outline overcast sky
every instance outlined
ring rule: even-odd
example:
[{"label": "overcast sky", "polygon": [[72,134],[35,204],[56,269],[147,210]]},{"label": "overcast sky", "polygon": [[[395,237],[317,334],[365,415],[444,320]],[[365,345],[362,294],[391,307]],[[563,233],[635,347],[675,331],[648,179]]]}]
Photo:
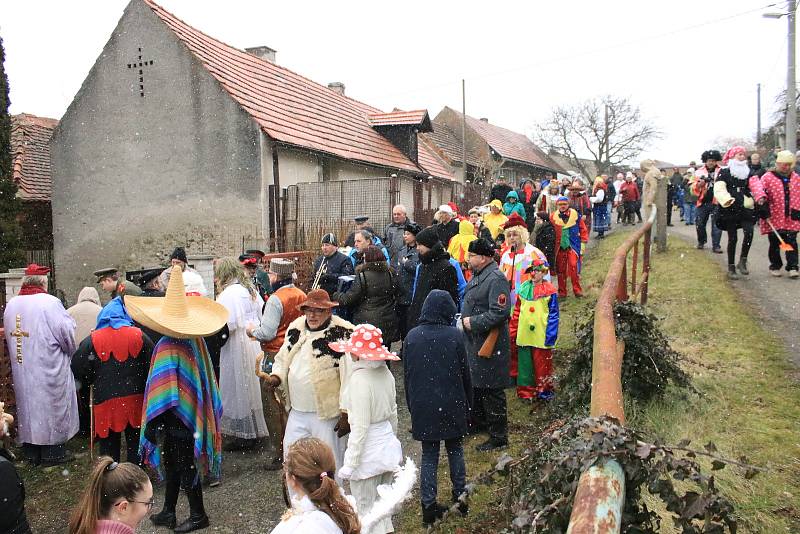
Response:
[{"label": "overcast sky", "polygon": [[[762,124],[771,124],[775,97],[786,85],[787,20],[762,19],[762,13],[781,11],[784,1],[770,8],[766,0],[573,1],[359,1],[161,0],[161,5],[205,33],[240,48],[267,45],[278,50],[277,62],[320,83],[343,81],[348,95],[385,110],[427,108],[433,118],[444,105],[461,108],[461,78],[466,78],[468,114],[528,135],[554,105],[575,103],[603,93],[630,96],[665,134],[645,155],[678,163],[694,159],[718,136],[754,137],[756,126],[756,83],[762,83]],[[122,15],[127,0],[1,0],[0,5],[0,35],[4,40],[12,113],[25,112],[59,119],[79,88]]]}]

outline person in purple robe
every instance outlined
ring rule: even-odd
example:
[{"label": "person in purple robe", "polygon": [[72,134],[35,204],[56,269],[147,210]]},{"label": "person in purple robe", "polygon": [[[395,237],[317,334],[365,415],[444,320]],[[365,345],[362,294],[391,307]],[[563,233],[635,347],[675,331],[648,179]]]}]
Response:
[{"label": "person in purple robe", "polygon": [[61,464],[70,460],[65,443],[79,431],[79,424],[75,384],[69,361],[75,350],[74,332],[77,324],[67,312],[59,299],[47,293],[48,274],[51,269],[31,263],[25,270],[20,292],[8,302],[4,312],[5,340],[8,347],[17,406],[18,440],[22,445],[23,453],[32,464],[45,466]]}]

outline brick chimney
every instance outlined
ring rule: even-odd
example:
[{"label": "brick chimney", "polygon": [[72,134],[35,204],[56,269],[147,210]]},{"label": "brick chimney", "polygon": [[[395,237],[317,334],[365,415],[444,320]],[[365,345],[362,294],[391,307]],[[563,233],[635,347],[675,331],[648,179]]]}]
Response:
[{"label": "brick chimney", "polygon": [[339,94],[344,96],[345,94],[345,85],[341,82],[332,82],[328,84],[328,88]]},{"label": "brick chimney", "polygon": [[271,63],[276,64],[276,55],[277,51],[267,46],[260,46],[256,47],[246,48],[245,51],[250,54],[265,60]]}]

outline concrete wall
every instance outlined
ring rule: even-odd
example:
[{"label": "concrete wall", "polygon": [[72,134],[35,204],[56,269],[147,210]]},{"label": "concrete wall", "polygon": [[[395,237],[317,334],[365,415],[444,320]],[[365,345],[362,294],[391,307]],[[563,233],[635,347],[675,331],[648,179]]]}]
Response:
[{"label": "concrete wall", "polygon": [[[57,128],[52,139],[54,245],[59,287],[72,296],[81,287],[93,283],[91,271],[103,267],[137,268],[162,261],[175,245],[187,245],[187,252],[219,255],[238,254],[241,233],[259,233],[265,226],[261,210],[263,179],[260,162],[259,131],[254,123],[144,3],[135,0],[129,4],[113,34]],[[140,49],[143,62],[154,61],[143,68],[144,97],[140,96],[138,67]]]}]

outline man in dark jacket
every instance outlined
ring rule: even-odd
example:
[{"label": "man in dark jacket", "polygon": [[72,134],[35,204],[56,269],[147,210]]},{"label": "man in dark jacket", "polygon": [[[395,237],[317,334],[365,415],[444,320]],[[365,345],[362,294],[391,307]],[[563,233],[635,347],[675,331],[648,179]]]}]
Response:
[{"label": "man in dark jacket", "polygon": [[508,194],[513,189],[507,182],[504,176],[500,176],[495,184],[491,187],[489,202],[495,199],[500,200],[501,203],[505,202]]},{"label": "man in dark jacket", "polygon": [[555,266],[555,257],[556,253],[555,240],[555,230],[550,220],[549,214],[545,211],[536,213],[537,219],[534,246],[540,250],[546,255],[549,265]]},{"label": "man in dark jacket", "polygon": [[434,227],[428,227],[418,233],[416,237],[418,254],[420,263],[417,272],[412,293],[413,297],[407,314],[407,328],[412,328],[417,325],[423,304],[429,293],[434,289],[439,289],[447,291],[458,306],[459,301],[458,288],[458,279],[455,268],[450,262],[450,257],[439,239]]},{"label": "man in dark jacket", "polygon": [[[410,331],[403,345],[405,395],[411,418],[413,439],[422,442],[422,455],[420,487],[424,525],[429,525],[441,516],[442,509],[437,502],[437,472],[441,440],[444,441],[449,463],[453,503],[464,493],[466,475],[463,451],[463,437],[467,434],[469,413],[472,403],[472,386],[463,335],[452,325],[456,312],[456,306],[449,294],[441,290],[432,290],[424,302],[418,326]],[[466,503],[461,503],[461,512],[466,514]]]},{"label": "man in dark jacket", "polygon": [[390,256],[390,265],[397,271],[398,254],[404,246],[404,236],[405,226],[409,223],[414,222],[407,217],[407,208],[401,204],[393,206],[392,213],[392,222],[386,228],[384,234],[383,242]]},{"label": "man in dark jacket", "polygon": [[405,226],[404,233],[404,241],[405,245],[401,248],[398,254],[398,261],[397,272],[400,291],[397,303],[397,314],[400,325],[401,337],[404,338],[410,329],[408,322],[408,311],[412,301],[414,282],[419,261],[416,237],[422,229],[420,225],[411,221]]},{"label": "man in dark jacket", "polygon": [[526,215],[525,218],[528,231],[532,233],[536,219],[536,206],[539,193],[535,183],[529,179],[523,179],[520,184],[520,188],[517,192],[519,200],[523,207]]},{"label": "man in dark jacket", "polygon": [[466,289],[461,321],[465,334],[474,394],[473,422],[478,432],[487,431],[490,439],[477,447],[477,451],[488,451],[507,446],[507,409],[504,388],[511,386],[509,370],[509,284],[493,259],[494,251],[490,244],[481,238],[469,244],[469,262],[474,274]]},{"label": "man in dark jacket", "polygon": [[439,208],[437,213],[438,217],[438,223],[432,226],[435,228],[439,240],[446,250],[450,240],[459,233],[459,221],[455,218],[456,214],[450,206],[446,204],[442,204]]},{"label": "man in dark jacket", "polygon": [[338,289],[338,283],[339,277],[354,274],[354,269],[351,260],[344,254],[338,251],[338,242],[336,236],[332,233],[326,233],[321,240],[321,248],[322,254],[314,260],[312,271],[313,272],[312,281],[314,280],[324,264],[325,270],[320,276],[320,287],[326,291],[329,295],[335,293]]}]

